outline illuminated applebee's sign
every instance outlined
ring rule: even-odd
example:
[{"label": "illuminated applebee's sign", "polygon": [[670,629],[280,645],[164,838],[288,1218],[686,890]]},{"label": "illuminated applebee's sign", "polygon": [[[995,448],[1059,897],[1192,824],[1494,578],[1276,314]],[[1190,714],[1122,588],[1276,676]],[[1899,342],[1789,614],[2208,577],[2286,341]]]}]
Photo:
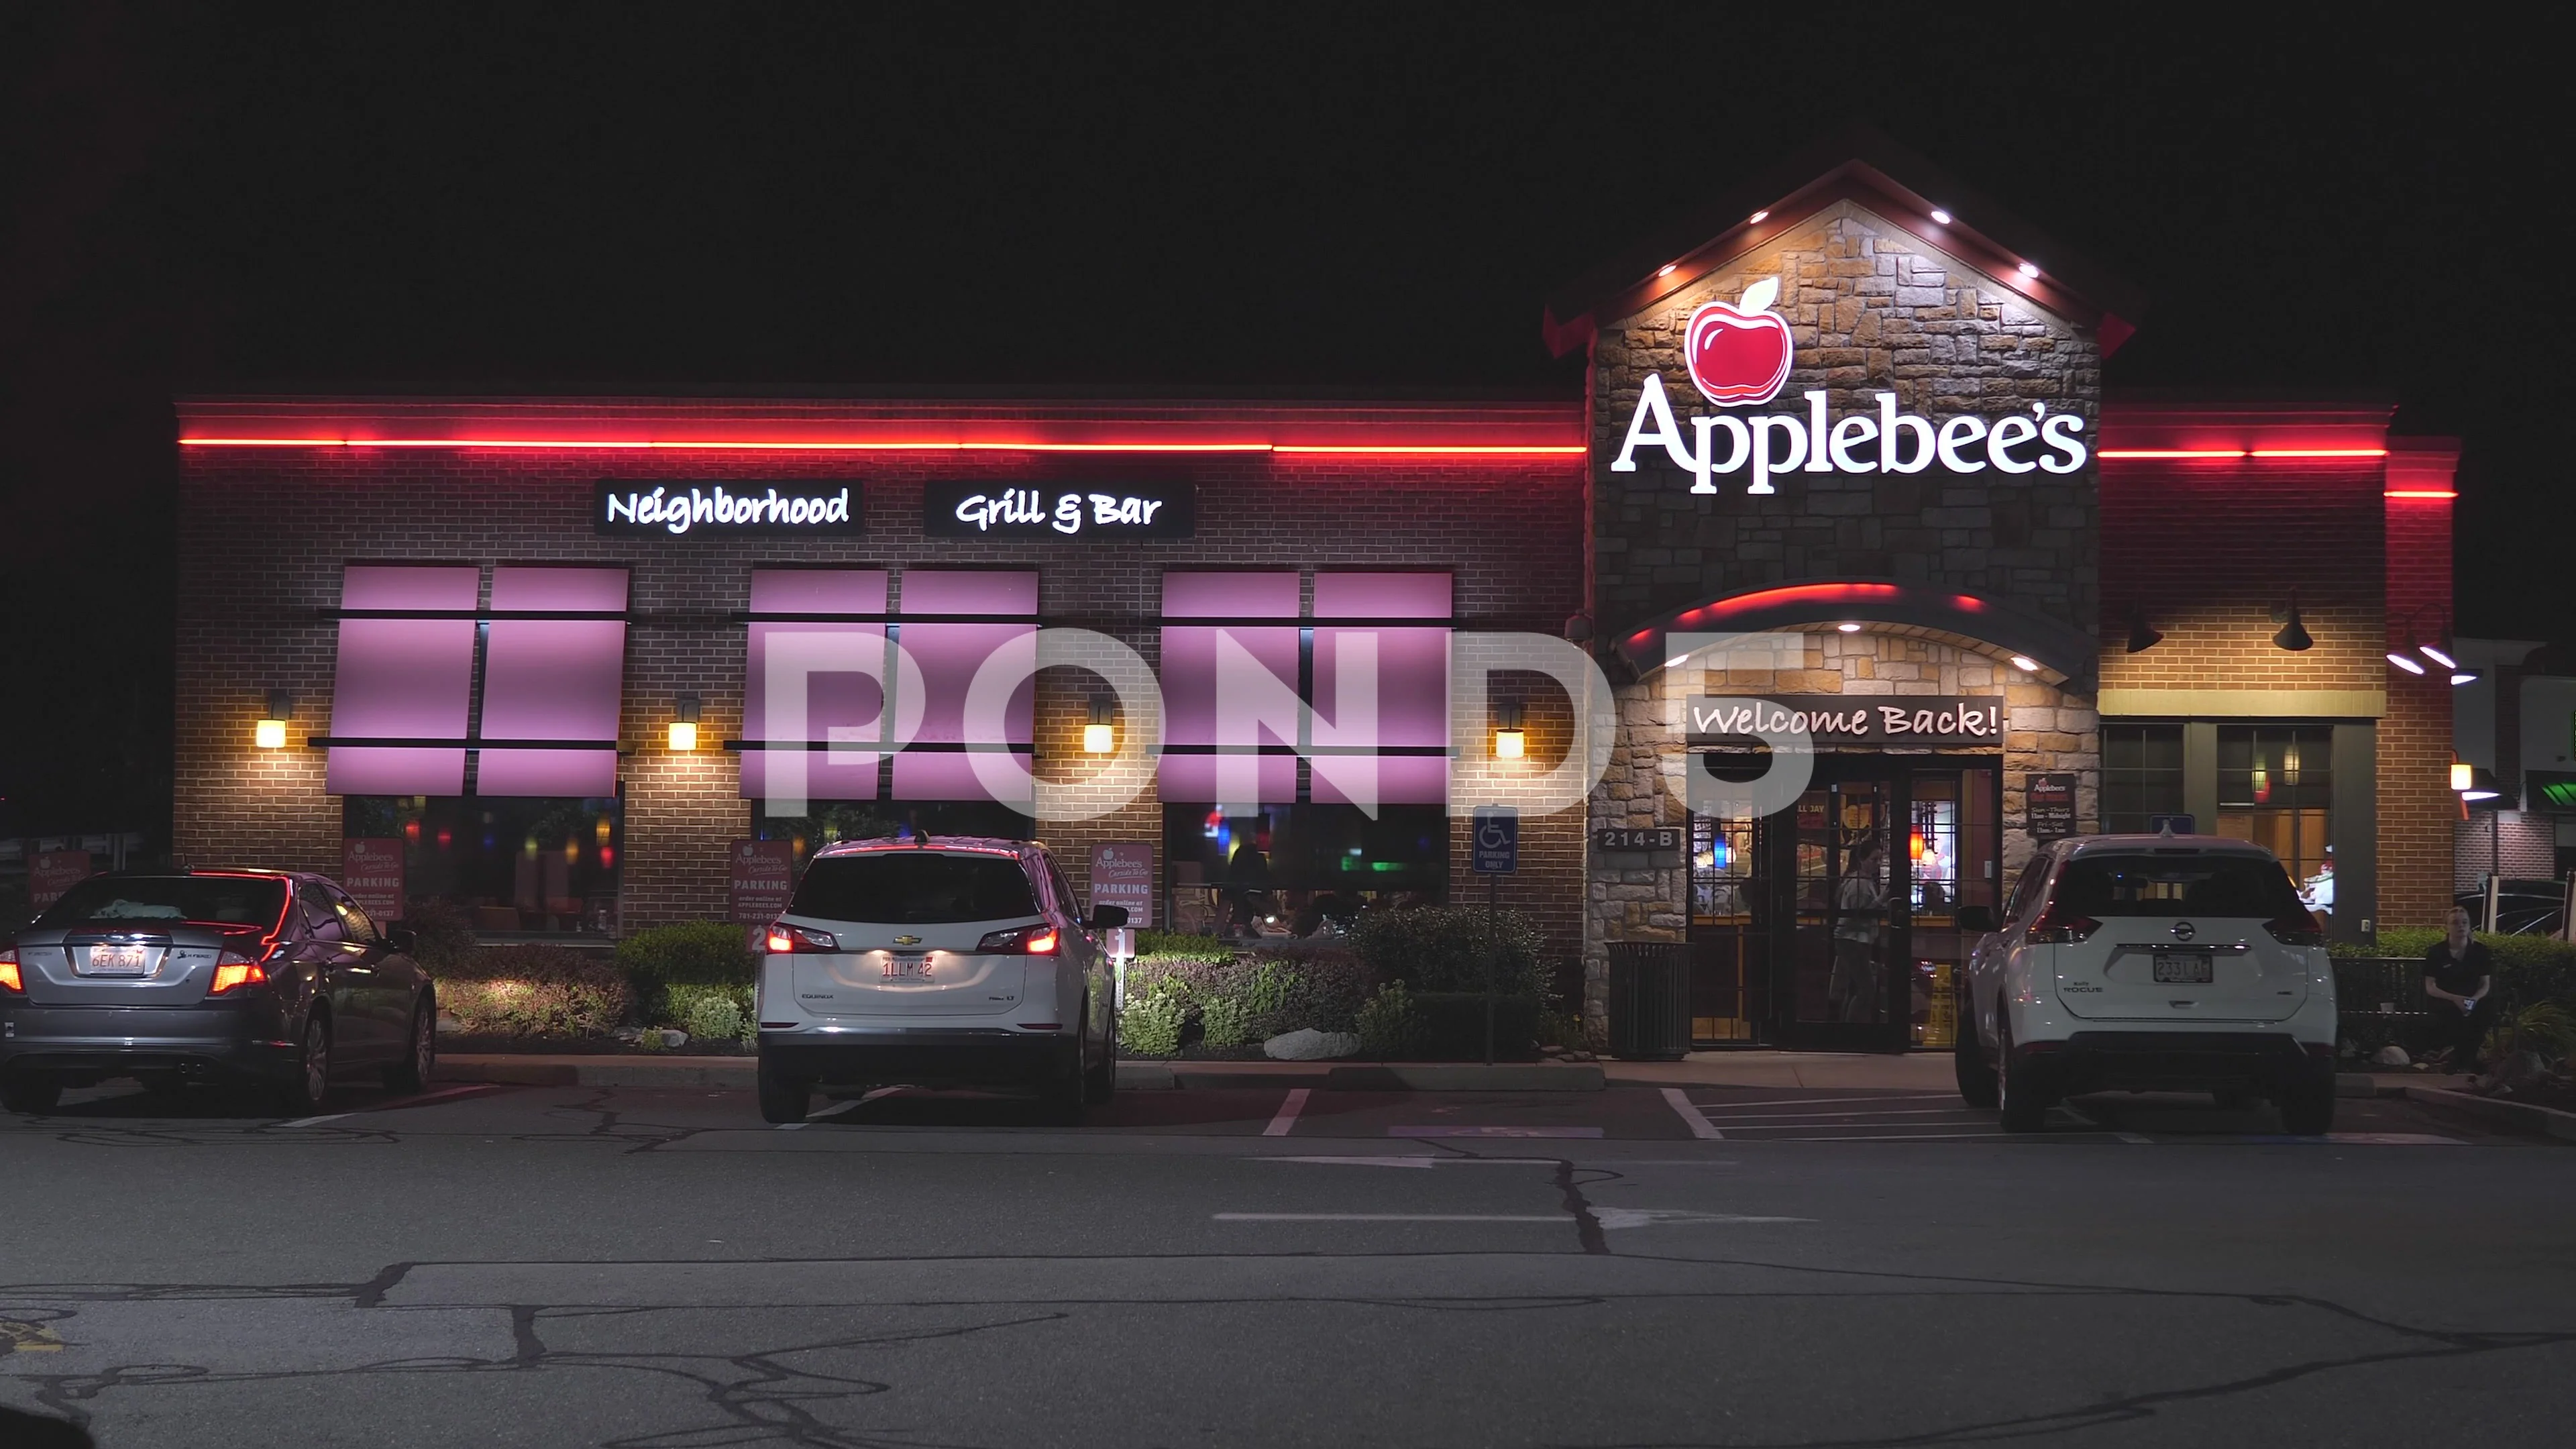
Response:
[{"label": "illuminated applebee's sign", "polygon": [[[1937,463],[1951,473],[2074,473],[2087,463],[2082,417],[2032,402],[2029,416],[1954,416],[1938,422],[1901,411],[1893,392],[1877,392],[1875,411],[1830,419],[1824,390],[1803,391],[1805,414],[1691,416],[1689,438],[1679,425],[1659,374],[1648,374],[1612,472],[1637,472],[1634,454],[1641,445],[1659,445],[1675,466],[1694,476],[1693,493],[1717,493],[1716,476],[1750,470],[1749,494],[1774,494],[1773,475],[1800,471],[1826,474],[1921,473]],[[1794,344],[1786,322],[1772,308],[1780,284],[1768,277],[1749,285],[1739,302],[1709,301],[1692,312],[1684,327],[1684,356],[1693,382],[1703,396],[1720,407],[1757,406],[1775,400],[1790,371]]]}]

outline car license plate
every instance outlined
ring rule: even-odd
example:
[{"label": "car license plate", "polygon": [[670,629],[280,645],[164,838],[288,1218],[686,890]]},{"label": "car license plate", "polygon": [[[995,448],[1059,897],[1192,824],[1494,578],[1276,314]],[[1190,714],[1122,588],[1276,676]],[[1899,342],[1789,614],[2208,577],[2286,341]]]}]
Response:
[{"label": "car license plate", "polygon": [[888,982],[911,981],[928,982],[934,977],[927,954],[890,953],[883,967],[883,980]]},{"label": "car license plate", "polygon": [[2154,983],[2163,984],[2211,984],[2213,980],[2213,960],[2210,956],[2194,953],[2160,953],[2153,954],[2152,966]]},{"label": "car license plate", "polygon": [[82,974],[94,976],[143,976],[147,969],[146,947],[136,944],[99,944],[88,947],[87,965]]}]

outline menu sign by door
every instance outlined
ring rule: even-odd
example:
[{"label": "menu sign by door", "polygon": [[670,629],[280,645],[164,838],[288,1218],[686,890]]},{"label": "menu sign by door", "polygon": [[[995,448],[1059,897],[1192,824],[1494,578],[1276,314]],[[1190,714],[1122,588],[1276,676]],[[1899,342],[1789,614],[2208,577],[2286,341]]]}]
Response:
[{"label": "menu sign by door", "polygon": [[2066,838],[2076,834],[2076,796],[2078,776],[2070,772],[2030,773],[2026,783],[2026,816],[2028,831],[2034,840],[2045,841]]}]

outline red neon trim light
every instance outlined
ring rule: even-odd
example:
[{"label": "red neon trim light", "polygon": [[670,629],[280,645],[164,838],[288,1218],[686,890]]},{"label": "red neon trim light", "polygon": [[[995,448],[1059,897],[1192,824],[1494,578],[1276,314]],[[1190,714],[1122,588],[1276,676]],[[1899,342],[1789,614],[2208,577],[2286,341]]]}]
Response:
[{"label": "red neon trim light", "polygon": [[900,440],[835,441],[754,439],[732,440],[610,440],[526,438],[423,438],[187,437],[179,440],[182,447],[221,448],[418,448],[534,450],[903,452],[908,451],[1171,454],[1221,454],[1266,453],[1319,455],[1498,456],[1580,456],[1588,450],[1584,445],[1470,445],[1428,444],[1304,445],[1260,441],[1158,443],[1145,441],[1100,443],[1024,441]]},{"label": "red neon trim light", "polygon": [[2397,499],[2421,499],[2444,500],[2456,499],[2459,495],[2453,490],[2389,490],[2382,495],[2386,498]]}]

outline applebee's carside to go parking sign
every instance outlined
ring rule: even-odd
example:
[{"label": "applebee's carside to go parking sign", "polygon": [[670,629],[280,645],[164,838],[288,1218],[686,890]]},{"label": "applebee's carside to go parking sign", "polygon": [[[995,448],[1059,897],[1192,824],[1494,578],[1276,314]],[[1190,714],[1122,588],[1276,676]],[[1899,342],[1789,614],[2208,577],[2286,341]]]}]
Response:
[{"label": "applebee's carside to go parking sign", "polygon": [[[1874,409],[1831,419],[1825,390],[1803,391],[1804,412],[1737,416],[1724,413],[1689,417],[1686,437],[1659,373],[1644,377],[1637,405],[1611,472],[1637,472],[1635,453],[1641,445],[1658,445],[1677,467],[1694,476],[1693,493],[1717,493],[1716,476],[1749,471],[1748,495],[1775,494],[1774,475],[1795,472],[1840,474],[1921,473],[1937,464],[1948,473],[2074,473],[2087,463],[2083,417],[2031,402],[2027,418],[2017,412],[1995,419],[1963,414],[1938,421],[1900,411],[1894,392],[1876,392]],[[1684,326],[1684,356],[1692,383],[1703,397],[1720,408],[1760,406],[1776,399],[1793,365],[1794,341],[1787,322],[1772,308],[1780,288],[1776,277],[1754,281],[1736,302],[1712,300],[1693,310]]]}]

